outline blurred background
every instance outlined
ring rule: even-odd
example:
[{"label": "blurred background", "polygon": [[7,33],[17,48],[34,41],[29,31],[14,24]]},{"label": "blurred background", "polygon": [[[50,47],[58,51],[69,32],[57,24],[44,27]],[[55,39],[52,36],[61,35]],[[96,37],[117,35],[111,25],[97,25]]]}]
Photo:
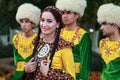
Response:
[{"label": "blurred background", "polygon": [[[15,68],[13,62],[13,51],[12,46],[13,48],[12,39],[13,35],[21,31],[20,26],[16,21],[15,18],[16,13],[18,6],[22,4],[23,3],[31,3],[37,6],[42,9],[44,9],[46,6],[55,5],[56,0],[0,0],[0,80],[10,80],[10,78],[14,72]],[[97,22],[96,18],[97,11],[99,6],[105,3],[113,3],[117,5],[120,5],[120,0],[87,0],[87,8],[86,8],[84,16],[78,21],[78,25],[79,25],[89,32],[90,35],[93,43],[92,44],[92,62],[91,67],[92,65],[92,70],[90,80],[99,80],[99,76],[102,68],[102,65],[100,59],[98,44],[99,40],[104,36],[102,36],[100,31],[99,30],[100,26]],[[38,29],[34,29],[35,31]]]}]

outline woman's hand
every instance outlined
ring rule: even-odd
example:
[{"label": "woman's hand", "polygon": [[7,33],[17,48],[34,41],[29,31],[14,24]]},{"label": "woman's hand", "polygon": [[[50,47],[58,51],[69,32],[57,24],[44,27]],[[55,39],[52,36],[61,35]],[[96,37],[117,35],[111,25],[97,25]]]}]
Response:
[{"label": "woman's hand", "polygon": [[42,74],[42,75],[47,76],[48,70],[49,72],[49,67],[51,60],[47,61],[48,60],[42,60],[41,63],[40,70]]},{"label": "woman's hand", "polygon": [[25,72],[28,73],[34,72],[36,69],[36,67],[37,63],[32,61],[35,59],[33,57],[25,66]]}]

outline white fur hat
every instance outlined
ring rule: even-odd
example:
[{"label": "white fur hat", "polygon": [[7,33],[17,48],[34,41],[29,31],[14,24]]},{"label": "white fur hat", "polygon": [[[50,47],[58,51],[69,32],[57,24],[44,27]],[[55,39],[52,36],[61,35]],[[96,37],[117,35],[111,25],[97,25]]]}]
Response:
[{"label": "white fur hat", "polygon": [[81,18],[83,16],[84,12],[85,9],[87,5],[86,0],[57,0],[56,5],[57,8],[63,11],[65,10],[68,11],[72,11],[80,14]]},{"label": "white fur hat", "polygon": [[98,19],[97,19],[100,24],[103,22],[111,23],[115,23],[116,24],[120,27],[120,6],[115,5],[111,3],[107,4],[104,4],[99,7],[97,14]]},{"label": "white fur hat", "polygon": [[29,3],[25,3],[20,6],[18,8],[16,15],[16,19],[18,23],[20,23],[20,19],[22,19],[26,18],[30,20],[31,22],[35,23],[36,27],[39,23],[41,10],[38,8],[39,7],[32,5],[34,4]]}]

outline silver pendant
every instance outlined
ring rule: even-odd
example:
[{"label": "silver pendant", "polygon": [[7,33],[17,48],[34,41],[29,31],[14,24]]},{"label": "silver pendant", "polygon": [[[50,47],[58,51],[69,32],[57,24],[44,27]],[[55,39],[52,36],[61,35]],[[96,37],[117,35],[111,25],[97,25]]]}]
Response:
[{"label": "silver pendant", "polygon": [[40,58],[47,56],[47,54],[48,54],[50,50],[50,46],[47,44],[45,44],[38,49],[38,54],[36,55]]}]

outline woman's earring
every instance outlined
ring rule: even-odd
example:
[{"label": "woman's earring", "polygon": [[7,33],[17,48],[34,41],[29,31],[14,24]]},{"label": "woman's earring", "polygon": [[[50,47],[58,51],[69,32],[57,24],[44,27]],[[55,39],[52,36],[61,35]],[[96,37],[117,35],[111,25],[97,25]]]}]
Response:
[{"label": "woman's earring", "polygon": [[58,28],[56,28],[56,33],[58,33]]}]

